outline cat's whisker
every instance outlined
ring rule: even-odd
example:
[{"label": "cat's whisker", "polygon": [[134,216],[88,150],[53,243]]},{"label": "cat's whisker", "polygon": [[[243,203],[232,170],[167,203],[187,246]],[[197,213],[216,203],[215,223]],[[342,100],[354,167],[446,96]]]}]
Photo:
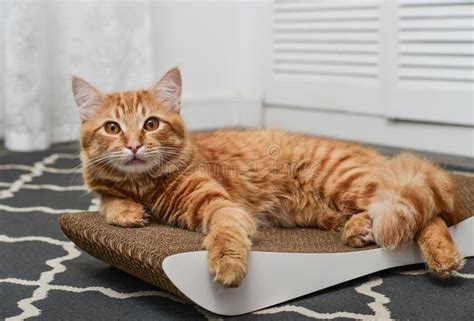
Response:
[{"label": "cat's whisker", "polygon": [[102,170],[103,170],[106,165],[114,164],[113,163],[114,161],[115,160],[108,155],[103,157],[94,160],[94,161],[89,162],[86,164],[87,168],[91,168],[97,167]]},{"label": "cat's whisker", "polygon": [[83,164],[81,163],[79,163],[79,164],[71,168],[69,172],[67,173],[70,174],[76,172],[77,169],[81,169],[83,168]]},{"label": "cat's whisker", "polygon": [[123,154],[122,151],[118,151],[116,152],[108,153],[99,157],[86,161],[86,164],[84,165],[88,166],[92,165],[105,159],[109,159],[116,158],[116,156],[120,156]]}]

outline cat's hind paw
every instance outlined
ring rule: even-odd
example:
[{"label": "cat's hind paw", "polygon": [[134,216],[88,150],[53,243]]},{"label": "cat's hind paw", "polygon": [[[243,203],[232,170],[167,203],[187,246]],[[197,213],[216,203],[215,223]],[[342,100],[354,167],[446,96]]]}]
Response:
[{"label": "cat's hind paw", "polygon": [[437,248],[436,250],[432,251],[430,255],[426,257],[426,263],[429,269],[437,276],[443,279],[448,278],[454,274],[454,272],[462,268],[465,263],[465,259],[458,253],[456,249],[444,248]]},{"label": "cat's hind paw", "polygon": [[425,259],[427,267],[437,276],[441,278],[446,278],[454,274],[454,272],[462,268],[465,262],[465,260],[459,252],[455,243],[445,222],[439,217],[435,217],[421,230],[417,236],[417,242]]},{"label": "cat's hind paw", "polygon": [[343,230],[342,239],[345,244],[352,247],[363,247],[369,244],[374,242],[374,239],[372,231],[372,223],[370,218],[368,214],[365,212],[359,214],[353,215],[346,223]]}]

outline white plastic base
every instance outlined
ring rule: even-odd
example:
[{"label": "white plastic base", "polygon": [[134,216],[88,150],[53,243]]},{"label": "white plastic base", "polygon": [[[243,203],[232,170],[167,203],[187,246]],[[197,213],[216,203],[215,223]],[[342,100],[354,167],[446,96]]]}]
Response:
[{"label": "white plastic base", "polygon": [[[406,248],[394,250],[380,249],[342,253],[296,253],[252,252],[250,256],[247,276],[240,287],[233,289],[225,288],[214,282],[207,268],[207,256],[205,251],[183,253],[167,257],[163,263],[163,268],[166,274],[179,290],[201,307],[218,314],[225,315],[239,315],[257,310],[289,300],[362,276],[390,268],[424,262],[417,247],[414,243]],[[450,228],[454,239],[461,253],[467,257],[474,256],[474,216]]]}]

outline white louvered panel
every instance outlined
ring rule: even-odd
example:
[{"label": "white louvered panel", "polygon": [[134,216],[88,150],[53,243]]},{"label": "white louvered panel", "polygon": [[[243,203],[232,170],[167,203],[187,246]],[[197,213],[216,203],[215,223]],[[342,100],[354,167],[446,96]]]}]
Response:
[{"label": "white louvered panel", "polygon": [[277,24],[284,23],[319,23],[328,22],[332,23],[341,22],[352,22],[371,21],[378,20],[378,12],[377,14],[378,5],[375,0],[365,1],[333,0],[316,0],[310,3],[300,3],[292,2],[281,4],[275,4],[274,9],[274,20]]},{"label": "white louvered panel", "polygon": [[422,69],[420,65],[415,67],[402,67],[399,73],[399,79],[403,80],[404,79],[416,80],[425,81],[435,81],[458,82],[474,82],[474,74],[472,68],[456,69],[451,67],[430,66]]},{"label": "white louvered panel", "polygon": [[[275,12],[290,12],[313,11],[322,11],[326,10],[337,11],[345,11],[350,10],[350,11],[367,9],[368,8],[375,8],[376,6],[373,0],[350,0],[342,1],[338,0],[326,1],[317,0],[299,1],[280,1],[276,0],[274,7]],[[345,2],[342,5],[341,2]]]},{"label": "white louvered panel", "polygon": [[[274,41],[276,43],[377,43],[377,34],[374,34],[374,32],[361,32],[346,30],[347,31],[337,32],[317,31],[301,33],[293,33],[279,32],[275,34]],[[348,34],[350,34],[350,39],[348,39]]]},{"label": "white louvered panel", "polygon": [[366,10],[349,11],[334,11],[330,10],[318,11],[276,12],[275,11],[274,20],[277,23],[298,23],[320,21],[318,22],[329,21],[338,21],[342,22],[359,21],[370,21],[377,20],[377,14],[375,10],[370,8]]},{"label": "white louvered panel", "polygon": [[469,68],[465,67],[473,64],[472,57],[466,56],[455,56],[457,57],[449,56],[433,56],[411,55],[400,55],[399,66],[406,68],[424,67],[441,68],[458,68],[469,71]]},{"label": "white louvered panel", "polygon": [[273,43],[273,54],[286,53],[314,53],[345,54],[350,55],[365,54],[373,56],[377,56],[379,48],[377,43],[369,44],[347,43]]},{"label": "white louvered panel", "polygon": [[[451,5],[455,4],[459,5],[468,4],[474,2],[474,0],[399,0],[399,3],[403,6],[421,6],[426,5],[424,6],[443,5]],[[300,0],[296,0],[294,1],[298,1]],[[312,0],[307,0],[310,1]]]},{"label": "white louvered panel", "polygon": [[319,21],[297,22],[299,21],[291,22],[279,22],[277,26],[273,29],[276,33],[285,32],[307,32],[320,31],[329,32],[346,31],[350,30],[351,31],[368,32],[377,30],[378,26],[376,18],[372,20],[360,21],[351,21],[350,23],[346,23],[339,21]]},{"label": "white louvered panel", "polygon": [[[272,100],[272,103],[279,105],[287,105],[314,108],[342,110],[353,111],[368,112],[368,110],[360,109],[349,109],[349,103],[341,104],[348,108],[342,108],[320,107],[323,106],[330,106],[335,97],[333,93],[341,90],[341,79],[344,79],[344,97],[351,97],[351,95],[359,96],[358,91],[360,90],[367,94],[373,92],[374,80],[372,77],[344,77],[339,74],[319,73],[309,73],[305,71],[300,73],[292,71],[291,73],[279,72],[277,77],[278,83],[283,85],[276,85],[283,91],[272,93],[270,97],[278,97],[282,98],[295,91],[292,87],[299,87],[301,95],[294,99],[305,100],[309,96],[318,94],[319,105],[314,104],[310,105],[309,103],[301,105],[298,103],[287,103],[282,101],[278,102]],[[309,82],[314,83],[322,83],[322,85],[307,88],[305,84]],[[351,102],[367,100],[366,96],[352,100]],[[271,102],[266,95],[265,102]],[[285,85],[288,85],[287,89],[283,90]],[[287,101],[288,97],[283,99]]]},{"label": "white louvered panel", "polygon": [[325,64],[348,65],[358,65],[375,66],[376,64],[372,56],[365,54],[361,54],[353,53],[349,54],[333,53],[306,53],[276,53],[274,56],[274,62],[279,63],[289,63],[294,62],[306,64],[319,64],[317,63]]},{"label": "white louvered panel", "polygon": [[406,56],[447,56],[451,57],[466,56],[474,56],[474,43],[456,43],[455,45],[448,43],[402,43],[399,48],[399,53],[402,58]]},{"label": "white louvered panel", "polygon": [[415,31],[434,30],[472,30],[473,26],[472,20],[468,17],[462,19],[458,17],[450,18],[440,18],[438,17],[434,19],[404,19],[403,24],[402,31],[407,31],[411,30]]},{"label": "white louvered panel", "polygon": [[474,125],[474,1],[405,0],[400,2],[398,10],[398,58],[396,62],[397,72],[396,84],[390,87],[391,96],[389,100],[389,116],[395,118]]},{"label": "white louvered panel", "polygon": [[444,42],[455,43],[472,42],[474,39],[474,35],[471,28],[471,30],[462,31],[458,30],[454,31],[434,30],[419,31],[415,31],[401,30],[399,39],[402,43],[406,43],[410,42],[412,43],[425,42]]},{"label": "white louvered panel", "polygon": [[346,110],[376,113],[380,111],[379,55],[380,51],[380,1],[374,0],[316,0],[312,1],[274,1],[271,75],[265,97],[268,103],[292,105],[305,107]]},{"label": "white louvered panel", "polygon": [[313,74],[318,75],[322,75],[326,74],[335,76],[339,75],[349,77],[366,77],[375,78],[377,75],[377,67],[371,66],[364,66],[344,64],[339,62],[329,63],[321,63],[318,61],[313,61],[313,63],[307,63],[309,64],[294,62],[295,63],[278,64],[273,71],[277,73],[294,74],[305,74],[309,75]]},{"label": "white louvered panel", "polygon": [[465,17],[474,16],[474,11],[472,8],[472,4],[468,3],[458,3],[455,1],[451,2],[447,1],[442,3],[436,4],[434,3],[430,5],[405,4],[401,3],[401,7],[400,16],[403,19],[421,19],[444,17],[457,17],[461,18]]},{"label": "white louvered panel", "polygon": [[[403,82],[403,86],[402,90],[409,91],[411,95],[415,91],[421,91],[427,93],[431,93],[432,97],[438,96],[443,93],[449,93],[449,91],[473,91],[474,89],[471,83],[467,82],[449,82],[442,80],[429,80],[429,86],[427,86],[426,82],[420,81],[419,79],[413,80],[409,79],[405,79]],[[419,103],[414,100],[411,102],[406,102],[406,106],[398,106],[399,110],[406,109],[412,109],[419,108],[423,102]],[[457,100],[455,97],[451,104],[447,107],[454,107]],[[404,99],[400,97],[391,97],[390,99],[395,101],[398,99]],[[442,88],[441,90],[433,91],[430,87]],[[394,90],[396,91],[400,91],[400,88],[395,87]],[[437,105],[435,104],[430,104],[430,106]],[[440,121],[449,123],[449,121]],[[434,118],[430,119],[434,121]],[[471,95],[472,99],[474,97]]]}]

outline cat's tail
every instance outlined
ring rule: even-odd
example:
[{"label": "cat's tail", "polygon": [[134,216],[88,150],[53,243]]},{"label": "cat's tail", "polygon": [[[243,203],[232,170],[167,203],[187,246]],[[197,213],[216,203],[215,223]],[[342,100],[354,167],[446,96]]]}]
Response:
[{"label": "cat's tail", "polygon": [[440,216],[449,224],[454,224],[460,221],[462,216],[460,210],[455,184],[450,174],[429,161],[408,153],[403,153],[389,160],[380,173],[380,184],[376,194],[368,208],[368,212],[373,224],[373,235],[376,243],[382,246],[392,248],[402,245],[414,239],[417,234],[436,216]]}]

